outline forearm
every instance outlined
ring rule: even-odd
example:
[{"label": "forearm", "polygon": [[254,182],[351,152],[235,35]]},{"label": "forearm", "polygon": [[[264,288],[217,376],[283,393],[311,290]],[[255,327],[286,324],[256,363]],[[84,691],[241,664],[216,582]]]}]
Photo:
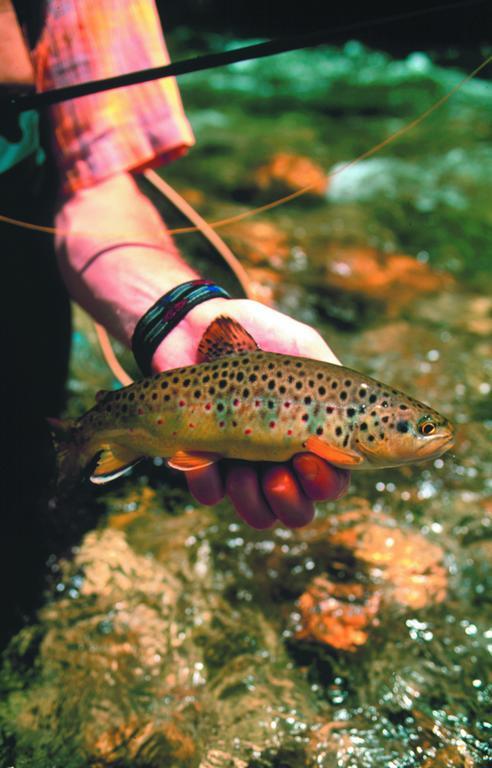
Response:
[{"label": "forearm", "polygon": [[118,174],[103,182],[68,198],[61,207],[56,218],[58,233],[56,241],[61,271],[71,296],[99,322],[105,325],[113,336],[129,346],[136,323],[157,299],[179,283],[196,278],[198,274],[182,260],[153,205],[138,189],[130,174]]}]

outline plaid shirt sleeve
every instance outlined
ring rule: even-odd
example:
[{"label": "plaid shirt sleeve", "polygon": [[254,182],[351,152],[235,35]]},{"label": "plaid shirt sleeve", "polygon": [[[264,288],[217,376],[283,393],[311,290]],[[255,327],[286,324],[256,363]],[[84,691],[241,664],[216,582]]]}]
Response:
[{"label": "plaid shirt sleeve", "polygon": [[[54,150],[61,176],[63,193],[68,194],[90,186],[118,172],[136,170],[170,161],[184,153],[194,142],[193,134],[184,113],[176,82],[172,77],[77,98],[51,107]],[[34,53],[37,90],[42,91],[166,64],[169,60],[154,0],[47,0],[45,24]]]}]

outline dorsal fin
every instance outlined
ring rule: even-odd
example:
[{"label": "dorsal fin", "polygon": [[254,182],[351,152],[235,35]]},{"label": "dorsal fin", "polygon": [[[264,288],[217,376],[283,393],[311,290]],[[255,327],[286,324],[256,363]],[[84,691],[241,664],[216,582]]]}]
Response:
[{"label": "dorsal fin", "polygon": [[219,316],[207,328],[199,344],[198,351],[198,362],[204,362],[214,360],[225,356],[259,350],[258,346],[252,337],[243,327],[238,321],[226,316]]}]

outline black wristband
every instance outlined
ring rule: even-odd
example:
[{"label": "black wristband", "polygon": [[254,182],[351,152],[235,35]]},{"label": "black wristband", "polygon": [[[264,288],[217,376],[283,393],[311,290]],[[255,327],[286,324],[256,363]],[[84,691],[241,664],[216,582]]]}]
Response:
[{"label": "black wristband", "polygon": [[144,376],[151,374],[151,362],[156,349],[162,341],[177,325],[192,308],[205,301],[215,298],[230,298],[229,294],[221,287],[210,281],[201,279],[197,279],[179,285],[163,296],[144,314],[137,324],[132,337],[132,348],[134,356]]}]

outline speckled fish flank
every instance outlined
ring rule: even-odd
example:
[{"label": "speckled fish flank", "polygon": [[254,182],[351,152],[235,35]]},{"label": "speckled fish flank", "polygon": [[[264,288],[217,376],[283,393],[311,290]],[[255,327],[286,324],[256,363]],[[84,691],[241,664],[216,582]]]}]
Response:
[{"label": "speckled fish flank", "polygon": [[94,482],[105,482],[117,476],[142,457],[163,456],[175,467],[185,470],[207,465],[223,457],[259,461],[284,461],[305,450],[312,451],[339,467],[360,468],[396,466],[439,456],[451,446],[454,428],[440,414],[398,390],[344,367],[307,359],[262,351],[241,326],[227,318],[218,318],[207,331],[199,349],[206,362],[161,373],[120,390],[102,394],[94,408],[68,428],[63,427],[65,449],[70,442],[78,446],[79,464],[89,464],[96,455],[100,460],[91,477]]}]

